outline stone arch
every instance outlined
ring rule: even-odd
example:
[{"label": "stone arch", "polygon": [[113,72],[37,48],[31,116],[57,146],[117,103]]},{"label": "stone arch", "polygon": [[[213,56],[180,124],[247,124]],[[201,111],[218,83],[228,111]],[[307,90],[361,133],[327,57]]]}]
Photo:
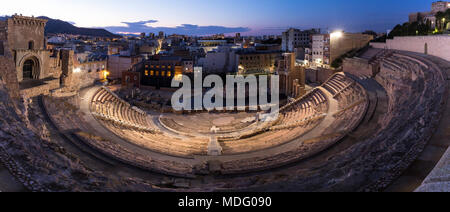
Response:
[{"label": "stone arch", "polygon": [[40,74],[40,70],[41,66],[40,61],[37,57],[33,56],[29,56],[29,57],[24,58],[20,67],[20,70],[22,74],[21,78],[22,80],[26,80],[39,79]]}]

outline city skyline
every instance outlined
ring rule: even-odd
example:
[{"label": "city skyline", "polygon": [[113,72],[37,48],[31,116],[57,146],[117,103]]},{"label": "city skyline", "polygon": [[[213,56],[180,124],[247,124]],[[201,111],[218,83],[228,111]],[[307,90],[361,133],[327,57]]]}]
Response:
[{"label": "city skyline", "polygon": [[284,0],[271,3],[252,0],[242,1],[231,0],[226,2],[196,0],[183,2],[172,0],[156,0],[152,1],[132,0],[124,2],[116,0],[110,1],[99,1],[91,2],[83,0],[65,2],[64,7],[72,9],[62,9],[60,2],[52,0],[44,1],[47,5],[45,9],[41,7],[42,1],[38,2],[25,0],[19,0],[12,3],[5,3],[4,9],[0,11],[0,15],[22,14],[29,16],[44,16],[69,22],[79,27],[104,28],[114,33],[146,33],[163,31],[170,34],[203,35],[225,33],[240,33],[244,35],[255,35],[278,34],[290,27],[305,29],[310,28],[319,28],[331,30],[344,30],[350,32],[358,32],[366,30],[373,30],[379,32],[385,32],[391,29],[396,25],[407,21],[407,15],[412,12],[429,10],[429,6],[433,0],[402,0],[394,1],[382,0],[369,2],[354,0],[347,0],[346,4],[333,0],[324,0],[315,2],[288,0]]}]

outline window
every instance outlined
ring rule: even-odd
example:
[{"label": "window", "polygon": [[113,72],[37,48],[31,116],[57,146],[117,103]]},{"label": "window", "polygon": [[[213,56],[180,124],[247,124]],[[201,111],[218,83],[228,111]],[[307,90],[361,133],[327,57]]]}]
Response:
[{"label": "window", "polygon": [[148,76],[149,74],[148,70],[145,70],[145,76]]},{"label": "window", "polygon": [[165,76],[165,71],[162,71],[161,74],[161,76]]},{"label": "window", "polygon": [[3,43],[4,42],[0,41],[0,55],[4,55],[4,48]]},{"label": "window", "polygon": [[154,76],[154,71],[152,69],[150,72],[151,77],[152,76]]},{"label": "window", "polygon": [[167,77],[171,77],[171,72],[167,72]]},{"label": "window", "polygon": [[28,48],[29,50],[33,50],[34,48],[34,41],[29,41],[28,44]]}]

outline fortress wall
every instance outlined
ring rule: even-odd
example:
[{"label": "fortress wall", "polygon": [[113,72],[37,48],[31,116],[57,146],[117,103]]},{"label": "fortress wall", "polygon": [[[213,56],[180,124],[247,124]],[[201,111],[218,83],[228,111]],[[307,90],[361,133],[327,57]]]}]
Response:
[{"label": "fortress wall", "polygon": [[432,55],[442,58],[450,62],[450,35],[437,35],[435,36],[412,36],[398,37],[394,37],[394,39],[389,39],[384,43],[371,43],[370,45],[375,48],[379,48],[388,49],[408,51],[413,52]]},{"label": "fortress wall", "polygon": [[371,76],[374,74],[373,71],[373,65],[368,62],[370,61],[357,58],[348,58],[344,60],[343,67],[343,71],[349,73],[350,73],[356,76]]},{"label": "fortress wall", "polygon": [[7,20],[7,38],[11,49],[28,49],[30,41],[34,43],[34,49],[44,49],[45,44],[44,35],[44,31],[46,20],[33,18],[29,17],[19,16],[14,16]]},{"label": "fortress wall", "polygon": [[6,85],[6,87],[11,97],[16,99],[20,97],[19,86],[15,70],[14,62],[12,57],[10,53],[7,49],[7,42],[3,42],[5,50],[3,55],[0,55],[0,78]]}]

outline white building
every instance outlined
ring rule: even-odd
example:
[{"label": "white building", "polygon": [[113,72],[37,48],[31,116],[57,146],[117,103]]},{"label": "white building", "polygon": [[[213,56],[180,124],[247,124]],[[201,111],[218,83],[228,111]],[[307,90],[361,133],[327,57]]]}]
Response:
[{"label": "white building", "polygon": [[446,1],[436,1],[438,2],[433,2],[432,5],[432,11],[430,12],[435,13],[440,12],[444,12],[448,9],[450,9],[450,2]]},{"label": "white building", "polygon": [[203,71],[208,73],[212,73],[233,72],[237,70],[234,70],[236,66],[236,58],[235,49],[237,49],[237,46],[221,46],[214,49],[214,50],[207,53],[205,58],[202,58],[199,62],[203,67]]},{"label": "white building", "polygon": [[314,29],[302,31],[298,29],[291,28],[285,32],[283,32],[282,37],[282,51],[289,52],[294,52],[296,48],[303,47],[301,48],[306,48],[311,46],[311,35],[320,33],[320,29]]},{"label": "white building", "polygon": [[318,35],[313,35],[312,38],[312,44],[310,60],[311,61],[311,65],[315,66],[315,64],[323,64],[328,65],[330,64],[329,57],[329,48],[330,38],[328,34],[322,34]]}]

